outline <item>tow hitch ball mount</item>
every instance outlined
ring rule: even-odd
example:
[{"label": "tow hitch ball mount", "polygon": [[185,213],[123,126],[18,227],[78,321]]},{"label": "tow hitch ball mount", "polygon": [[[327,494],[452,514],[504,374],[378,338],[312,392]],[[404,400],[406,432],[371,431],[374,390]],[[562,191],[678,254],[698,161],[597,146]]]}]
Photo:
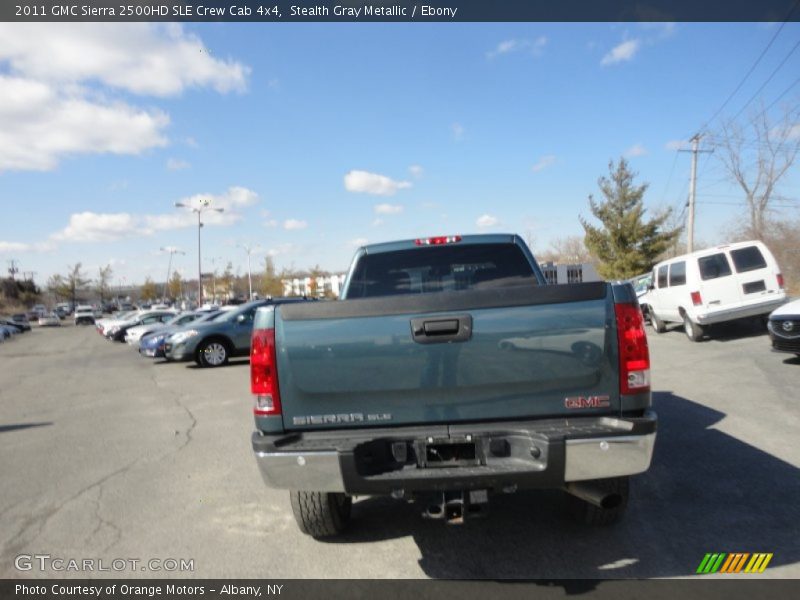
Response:
[{"label": "tow hitch ball mount", "polygon": [[424,518],[443,519],[447,524],[454,525],[462,524],[467,516],[472,517],[484,515],[488,504],[488,494],[486,490],[473,490],[468,492],[462,491],[452,491],[436,493],[427,506],[423,513]]}]

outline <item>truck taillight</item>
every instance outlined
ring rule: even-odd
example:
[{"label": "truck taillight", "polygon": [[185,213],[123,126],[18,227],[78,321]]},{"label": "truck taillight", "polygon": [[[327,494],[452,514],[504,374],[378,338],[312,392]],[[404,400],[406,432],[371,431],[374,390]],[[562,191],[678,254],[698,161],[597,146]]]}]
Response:
[{"label": "truck taillight", "polygon": [[784,289],[785,284],[783,275],[781,273],[777,273],[777,283],[780,289]]},{"label": "truck taillight", "polygon": [[635,304],[629,303],[615,304],[618,337],[620,374],[620,394],[629,394],[647,391],[650,389],[650,364],[647,340],[641,309]]},{"label": "truck taillight", "polygon": [[280,415],[281,411],[280,393],[278,384],[275,339],[275,329],[255,329],[252,334],[250,358],[251,384],[251,391],[255,399],[254,414],[259,416]]},{"label": "truck taillight", "polygon": [[701,306],[702,304],[702,298],[700,292],[691,292],[690,296],[692,302],[694,306]]},{"label": "truck taillight", "polygon": [[460,242],[462,238],[459,234],[455,236],[441,236],[425,238],[416,239],[414,243],[418,246],[429,245],[440,245],[444,244]]}]

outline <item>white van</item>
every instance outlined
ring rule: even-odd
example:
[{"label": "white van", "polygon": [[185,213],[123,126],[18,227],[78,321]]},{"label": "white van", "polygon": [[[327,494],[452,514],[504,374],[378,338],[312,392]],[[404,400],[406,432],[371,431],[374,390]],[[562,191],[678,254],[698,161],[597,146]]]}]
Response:
[{"label": "white van", "polygon": [[665,323],[671,322],[682,323],[689,340],[698,341],[706,334],[706,325],[750,317],[765,316],[786,301],[783,277],[773,256],[761,241],[750,241],[723,245],[672,258],[654,265],[651,288],[639,301],[648,316],[654,331],[661,334],[665,329]]}]

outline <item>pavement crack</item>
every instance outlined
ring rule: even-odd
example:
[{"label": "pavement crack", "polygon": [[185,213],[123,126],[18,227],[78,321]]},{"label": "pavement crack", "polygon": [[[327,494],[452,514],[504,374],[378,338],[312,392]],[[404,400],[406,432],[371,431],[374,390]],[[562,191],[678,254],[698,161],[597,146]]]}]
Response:
[{"label": "pavement crack", "polygon": [[56,507],[51,507],[43,511],[39,514],[32,515],[26,518],[18,532],[4,545],[7,550],[3,556],[9,556],[14,554],[15,548],[22,547],[17,542],[27,533],[35,527],[37,528],[35,533],[30,538],[27,543],[31,543],[38,539],[52,518],[74,501],[90,491],[102,486],[111,479],[128,471],[139,459],[139,457],[124,466],[83,487]]},{"label": "pavement crack", "polygon": [[114,537],[112,541],[103,548],[102,553],[106,553],[111,548],[121,541],[122,537],[122,530],[113,522],[103,517],[101,513],[103,505],[104,486],[99,486],[97,497],[94,501],[95,503],[95,508],[94,515],[97,521],[97,524],[92,534],[91,538],[98,534],[104,526],[110,528],[114,533]]},{"label": "pavement crack", "polygon": [[[168,393],[171,400],[175,405],[184,411],[190,420],[189,426],[182,433],[185,439],[181,445],[177,448],[176,453],[181,451],[193,441],[193,432],[197,425],[197,419],[189,407],[180,400],[185,396],[175,392],[160,385],[156,378],[156,374],[152,372],[151,379],[154,385],[162,391]],[[176,429],[176,435],[179,433]]]}]

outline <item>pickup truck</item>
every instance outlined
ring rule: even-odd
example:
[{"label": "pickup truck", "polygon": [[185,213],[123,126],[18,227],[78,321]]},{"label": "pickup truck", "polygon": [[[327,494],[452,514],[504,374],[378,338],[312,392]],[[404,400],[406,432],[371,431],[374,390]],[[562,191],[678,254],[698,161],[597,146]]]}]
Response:
[{"label": "pickup truck", "polygon": [[350,518],[353,495],[386,495],[421,503],[423,516],[457,523],[484,511],[492,494],[544,488],[564,489],[579,516],[588,523],[606,524],[620,518],[628,502],[629,477],[649,469],[658,421],[651,407],[649,351],[641,313],[632,285],[601,282],[549,286],[528,248],[517,235],[495,235],[437,237],[364,246],[356,252],[339,301],[264,307],[256,313],[251,349],[251,382],[256,430],[251,441],[261,475],[268,486],[288,490],[296,522],[302,532],[318,538],[340,534]]}]

